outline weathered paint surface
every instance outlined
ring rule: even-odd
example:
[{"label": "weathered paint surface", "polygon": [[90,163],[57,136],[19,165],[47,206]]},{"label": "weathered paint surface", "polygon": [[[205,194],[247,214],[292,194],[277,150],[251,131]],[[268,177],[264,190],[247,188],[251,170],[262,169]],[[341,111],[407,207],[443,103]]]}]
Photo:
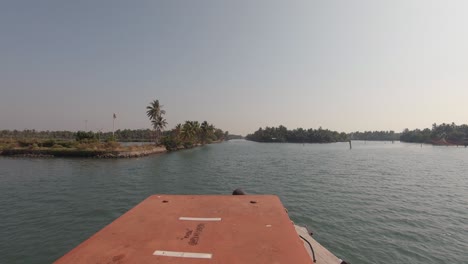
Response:
[{"label": "weathered paint surface", "polygon": [[152,195],[55,262],[56,263],[162,263],[187,264],[216,263],[232,264],[236,263],[303,264],[311,264],[312,261],[278,197],[273,195],[199,196],[169,195]]},{"label": "weathered paint surface", "polygon": [[[298,234],[302,236],[310,242],[314,250],[316,259],[316,264],[338,264],[342,263],[342,260],[338,258],[309,235],[306,228],[302,227],[296,225],[295,227]],[[306,242],[303,242],[305,248],[308,252],[311,258],[312,258],[312,253],[309,246]]]}]

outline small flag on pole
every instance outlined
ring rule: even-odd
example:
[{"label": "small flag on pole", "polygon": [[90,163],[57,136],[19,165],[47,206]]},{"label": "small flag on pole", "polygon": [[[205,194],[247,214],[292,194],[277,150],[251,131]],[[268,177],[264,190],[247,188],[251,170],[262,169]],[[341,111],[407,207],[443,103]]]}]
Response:
[{"label": "small flag on pole", "polygon": [[117,114],[113,113],[113,118],[116,119],[116,115]]}]

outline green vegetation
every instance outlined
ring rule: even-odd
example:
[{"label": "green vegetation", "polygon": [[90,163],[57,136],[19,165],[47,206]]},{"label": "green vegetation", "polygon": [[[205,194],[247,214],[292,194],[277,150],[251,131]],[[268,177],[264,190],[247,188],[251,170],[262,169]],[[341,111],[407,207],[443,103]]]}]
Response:
[{"label": "green vegetation", "polygon": [[39,131],[26,129],[22,131],[16,130],[1,130],[0,133],[0,138],[7,139],[22,139],[26,138],[47,139],[73,140],[75,137],[76,132],[66,131]]},{"label": "green vegetation", "polygon": [[[79,132],[63,131],[47,131],[25,130],[21,131],[15,130],[0,130],[0,139],[43,139],[66,140],[75,140]],[[151,142],[153,137],[153,132],[149,129],[138,129],[134,130],[128,129],[121,130],[115,130],[115,140],[121,142]],[[93,132],[96,138],[101,141],[107,141],[112,140],[112,132]]]},{"label": "green vegetation", "polygon": [[401,133],[400,139],[402,142],[429,143],[439,145],[468,145],[468,125],[465,124],[461,125],[457,125],[453,122],[450,124],[446,124],[444,123],[440,125],[434,124],[432,125],[432,129],[426,128],[422,130],[418,129],[412,130],[406,129]]},{"label": "green vegetation", "polygon": [[433,124],[432,128],[410,130],[406,129],[400,133],[396,133],[393,131],[374,131],[356,132],[348,134],[327,130],[320,128],[315,130],[311,129],[306,130],[301,128],[290,130],[283,126],[275,127],[267,127],[264,129],[260,128],[252,134],[247,135],[245,139],[260,142],[280,142],[303,143],[318,143],[341,142],[351,140],[364,140],[375,141],[379,140],[386,141],[390,141],[399,140],[403,142],[424,143],[428,143],[438,145],[468,145],[468,124],[458,125],[454,123],[448,124],[444,123],[440,125]]},{"label": "green vegetation", "polygon": [[[70,131],[0,130],[0,154],[5,155],[59,156],[72,157],[118,156],[122,153],[161,151],[153,145],[129,146],[125,147],[114,141],[111,132],[104,133],[88,131],[69,132]],[[374,131],[356,132],[348,134],[320,128],[306,130],[301,128],[290,130],[283,126],[260,128],[252,134],[246,136],[247,140],[262,142],[322,143],[341,142],[352,140],[399,140],[403,142],[426,143],[441,145],[468,145],[468,125],[444,124],[433,124],[432,128],[410,130],[406,128],[401,134],[393,131]],[[146,109],[155,130],[145,129],[132,130],[128,129],[115,131],[115,138],[120,141],[148,141],[154,140],[170,151],[182,149],[242,137],[237,135],[230,135],[204,120],[201,124],[197,121],[187,121],[183,124],[178,124],[170,131],[163,131],[167,123],[163,116],[165,112],[157,99]]]},{"label": "green vegetation", "polygon": [[228,134],[227,139],[227,140],[238,139],[243,139],[243,136],[241,135]]},{"label": "green vegetation", "polygon": [[97,139],[96,135],[91,130],[90,132],[78,131],[75,136],[76,141],[86,141],[84,140],[91,141],[96,141]]},{"label": "green vegetation", "polygon": [[165,115],[165,110],[162,110],[162,105],[159,104],[159,100],[153,100],[155,101],[151,102],[149,106],[147,106],[147,116],[148,116],[155,131],[155,134],[154,139],[157,146],[161,142],[159,142],[161,135],[162,137],[162,132],[167,124],[166,119],[164,119],[163,115]]},{"label": "green vegetation", "polygon": [[245,139],[258,142],[280,142],[303,143],[322,143],[341,142],[348,141],[349,139],[347,134],[343,132],[341,133],[338,132],[320,128],[318,129],[306,129],[300,128],[292,130],[288,130],[285,126],[280,125],[279,127],[267,127],[264,129],[260,128],[252,134],[247,135]]},{"label": "green vegetation", "polygon": [[[20,155],[43,156],[77,157],[92,157],[110,155],[116,156],[122,153],[149,151],[155,148],[153,145],[130,146],[125,147],[116,142],[111,141],[105,142],[100,142],[93,138],[89,132],[75,133],[81,135],[80,140],[76,140],[72,141],[68,140],[40,139],[0,139],[0,151],[2,155]],[[83,135],[87,135],[84,138]]]},{"label": "green vegetation", "polygon": [[170,151],[185,148],[190,148],[199,145],[209,144],[210,143],[225,140],[228,132],[224,132],[220,129],[215,128],[214,125],[210,124],[206,121],[203,121],[201,124],[197,121],[187,121],[183,124],[178,124],[170,131],[168,131],[162,139],[161,143]]},{"label": "green vegetation", "polygon": [[361,132],[357,131],[357,132],[350,133],[349,136],[351,140],[358,140],[379,141],[392,141],[399,140],[400,136],[400,133],[396,133],[393,131],[369,131]]},{"label": "green vegetation", "polygon": [[[154,132],[149,129],[138,129],[134,130],[128,129],[125,129],[121,130],[116,130],[115,133],[115,137],[116,141],[123,142],[150,142],[152,141],[153,133]],[[104,139],[109,137],[112,133],[103,133]]]},{"label": "green vegetation", "polygon": [[[170,131],[163,131],[167,124],[167,122],[164,116],[166,112],[162,108],[158,100],[153,100],[146,109],[146,113],[150,120],[154,131],[147,129],[131,130],[127,129],[104,133],[100,132],[84,131],[73,132],[67,131],[40,131],[30,130],[16,131],[4,130],[0,131],[0,154],[7,155],[45,156],[102,157],[131,157],[145,155],[164,151],[164,148],[156,147],[162,144],[168,150],[176,150],[184,148],[190,148],[198,145],[202,145],[217,141],[221,141],[227,138],[228,132],[224,132],[205,121],[200,124],[198,121],[187,121],[183,124],[178,124],[175,128]],[[133,141],[137,142],[154,140],[156,145],[150,144],[135,146],[123,146],[115,140],[124,141]]]}]

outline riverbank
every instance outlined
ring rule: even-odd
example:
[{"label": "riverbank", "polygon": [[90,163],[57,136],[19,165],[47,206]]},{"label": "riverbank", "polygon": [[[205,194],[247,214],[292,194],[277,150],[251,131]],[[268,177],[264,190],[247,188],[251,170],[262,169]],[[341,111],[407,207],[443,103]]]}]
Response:
[{"label": "riverbank", "polygon": [[[18,157],[39,158],[69,157],[92,158],[106,159],[113,158],[133,158],[147,156],[155,154],[160,154],[172,151],[176,151],[198,147],[206,145],[207,144],[196,144],[184,147],[180,146],[174,149],[169,150],[164,146],[156,146],[152,144],[125,146],[117,142],[85,142],[67,141],[53,142],[33,140],[23,140],[21,141],[7,141],[0,142],[0,156]],[[223,141],[214,141],[209,144],[220,143]]]},{"label": "riverbank", "polygon": [[407,141],[399,140],[402,142],[407,143],[424,144],[428,144],[436,146],[463,146],[467,147],[468,145],[468,140],[462,141],[458,141],[442,139],[433,139],[426,141],[422,142],[412,141]]},{"label": "riverbank", "polygon": [[106,158],[124,158],[137,157],[166,152],[165,147],[160,146],[156,146],[152,144],[136,145],[132,145],[126,146],[114,141],[106,142],[101,142],[93,140],[89,141],[54,140],[52,139],[45,140],[33,139],[20,139],[16,140],[12,139],[4,139],[0,141],[0,156],[41,158],[64,157]]},{"label": "riverbank", "polygon": [[148,155],[164,153],[168,151],[163,147],[152,147],[150,148],[146,147],[145,149],[131,150],[101,150],[97,149],[93,150],[85,149],[61,149],[43,148],[33,149],[19,148],[0,150],[0,156],[21,157],[42,158],[65,157],[74,157],[97,158],[130,158],[148,156]]}]

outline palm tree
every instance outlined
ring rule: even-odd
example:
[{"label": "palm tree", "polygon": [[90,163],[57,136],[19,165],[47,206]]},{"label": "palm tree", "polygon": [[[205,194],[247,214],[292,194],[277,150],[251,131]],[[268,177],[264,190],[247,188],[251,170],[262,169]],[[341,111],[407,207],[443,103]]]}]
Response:
[{"label": "palm tree", "polygon": [[194,121],[192,122],[193,124],[193,129],[196,143],[200,142],[200,131],[201,133],[200,123],[198,121]]},{"label": "palm tree", "polygon": [[200,127],[200,138],[201,144],[205,144],[207,140],[208,136],[208,133],[209,125],[207,121],[203,121]]},{"label": "palm tree", "polygon": [[150,105],[146,107],[147,111],[147,115],[150,119],[151,120],[155,119],[160,116],[164,115],[166,113],[165,110],[162,110],[163,105],[160,105],[159,100],[155,100],[152,102],[150,102]]},{"label": "palm tree", "polygon": [[182,130],[182,126],[179,122],[179,125],[178,123],[172,131],[172,136],[177,140],[179,140]]},{"label": "palm tree", "polygon": [[158,134],[159,137],[161,133],[167,124],[166,118],[165,120],[162,116],[160,116],[153,120],[151,120],[153,127]]},{"label": "palm tree", "polygon": [[162,108],[163,106],[159,104],[159,100],[153,100],[155,101],[151,102],[149,106],[147,106],[147,116],[148,116],[155,131],[155,143],[158,144],[163,130],[167,124],[166,120],[162,117],[166,112]]},{"label": "palm tree", "polygon": [[200,127],[200,138],[201,144],[205,144],[208,143],[208,140],[214,140],[214,136],[215,128],[211,123],[210,125],[207,121],[203,121]]},{"label": "palm tree", "polygon": [[183,140],[187,143],[190,143],[195,135],[195,127],[194,122],[190,121],[186,121],[182,127],[181,135]]},{"label": "palm tree", "polygon": [[214,125],[212,124],[211,123],[208,127],[208,138],[211,140],[215,140],[214,135],[214,133],[216,129]]}]

